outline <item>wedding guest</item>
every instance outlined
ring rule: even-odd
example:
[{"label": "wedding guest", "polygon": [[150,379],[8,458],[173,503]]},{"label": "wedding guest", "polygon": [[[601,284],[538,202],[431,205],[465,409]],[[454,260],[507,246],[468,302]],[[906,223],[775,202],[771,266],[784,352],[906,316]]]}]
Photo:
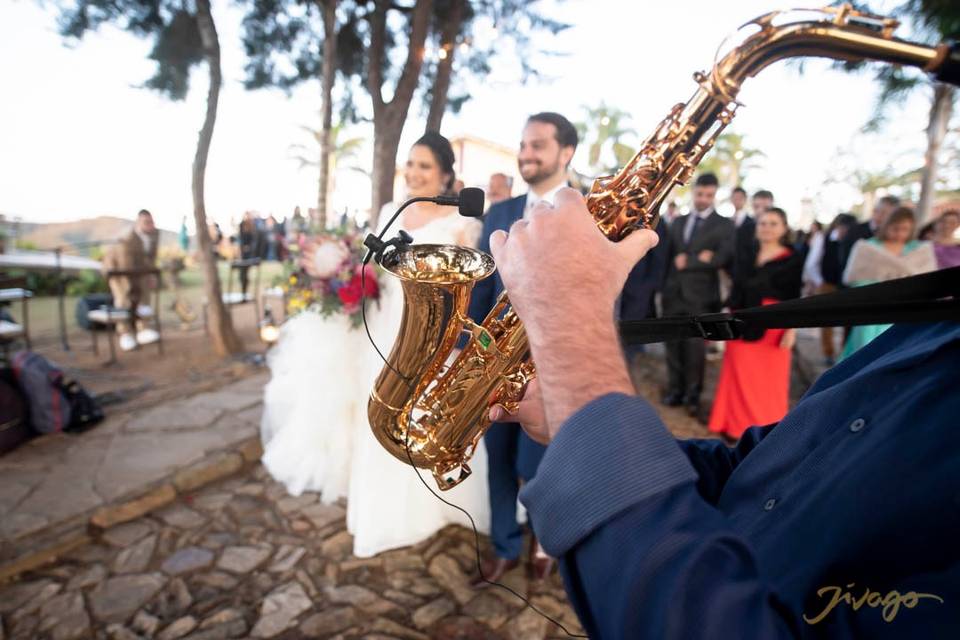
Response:
[{"label": "wedding guest", "polygon": [[[848,230],[857,224],[856,217],[848,213],[841,213],[836,216],[822,236],[822,254],[819,260],[819,271],[822,281],[820,285],[815,289],[814,293],[819,294],[831,293],[837,291],[842,285],[841,245]],[[824,327],[820,328],[821,344],[825,366],[833,366],[836,358],[836,347],[834,341],[834,327]]]},{"label": "wedding guest", "polygon": [[[714,207],[718,181],[713,173],[703,173],[696,179],[693,189],[693,207],[690,213],[680,217],[670,226],[667,275],[663,287],[663,312],[665,316],[692,315],[719,311],[721,307],[719,280],[719,269],[729,263],[733,248],[734,235],[732,221],[718,214]],[[705,343],[701,338],[667,342],[668,385],[661,400],[668,406],[685,405],[690,416],[699,416],[705,361]]]},{"label": "wedding guest", "polygon": [[[108,248],[103,259],[103,272],[140,270],[154,268],[156,264],[159,235],[150,212],[144,209],[139,211],[133,229],[117,243]],[[154,343],[159,339],[159,334],[154,329],[146,328],[137,317],[137,310],[140,302],[157,283],[149,277],[120,276],[108,279],[108,284],[112,294],[114,307],[128,311],[130,319],[117,323],[118,341],[120,348],[125,351],[136,349],[138,345]]]},{"label": "wedding guest", "polygon": [[520,421],[531,436],[549,445],[537,475],[520,494],[546,550],[560,558],[566,591],[589,638],[643,638],[904,638],[953,637],[960,621],[960,558],[955,525],[957,505],[960,395],[956,393],[956,364],[960,355],[960,326],[955,322],[899,325],[818,379],[796,407],[777,424],[748,430],[734,449],[715,439],[675,439],[650,403],[633,393],[612,318],[614,301],[630,268],[657,241],[650,231],[637,232],[618,243],[609,243],[597,230],[581,197],[563,190],[554,209],[536,209],[531,223],[492,238],[493,255],[527,332],[538,375],[515,415],[491,417]]},{"label": "wedding guest", "polygon": [[185,254],[189,248],[189,237],[187,227],[187,217],[183,215],[178,235],[178,243],[181,249]]},{"label": "wedding guest", "polygon": [[[656,317],[655,296],[661,290],[666,270],[668,257],[667,226],[661,217],[656,228],[660,243],[635,265],[625,283],[617,307],[618,319],[626,321]],[[624,352],[628,362],[632,364],[636,356],[644,351],[643,345],[625,346]],[[631,366],[631,374],[635,370]]]},{"label": "wedding guest", "polygon": [[[869,239],[856,241],[843,274],[843,283],[849,286],[860,286],[937,270],[937,258],[931,243],[914,240],[915,220],[913,211],[906,207],[900,207],[884,218],[883,222],[877,229],[876,236]],[[852,327],[840,359],[848,357],[889,328],[889,324],[879,325],[864,325]]]},{"label": "wedding guest", "polygon": [[[735,216],[733,219],[736,226],[734,232],[733,251],[726,269],[731,274],[738,270],[742,271],[749,267],[755,253],[756,233],[756,221],[761,214],[773,206],[774,200],[773,194],[768,190],[762,189],[755,192],[751,199],[752,216],[745,208],[741,209],[739,217]],[[741,260],[746,264],[740,264]]]},{"label": "wedding guest", "polygon": [[[709,430],[735,442],[749,426],[768,424],[778,421],[787,413],[792,349],[796,339],[796,329],[773,329],[744,335],[742,339],[727,341],[718,384],[709,421]],[[734,310],[767,305],[799,297],[804,260],[802,255],[790,247],[787,217],[782,209],[773,207],[761,213],[756,222],[756,244],[751,261],[744,261],[742,270],[734,273],[732,292],[727,306]]]},{"label": "wedding guest", "polygon": [[900,207],[900,200],[897,196],[887,195],[882,197],[875,203],[869,220],[854,226],[846,235],[841,250],[841,259],[843,268],[845,268],[850,258],[853,246],[857,241],[873,238],[885,221],[894,211]]},{"label": "wedding guest", "polygon": [[675,201],[670,201],[667,205],[661,216],[662,219],[668,227],[680,216],[679,207]]},{"label": "wedding guest", "polygon": [[732,191],[730,197],[731,204],[734,208],[734,213],[732,217],[735,227],[739,229],[746,219],[750,218],[749,213],[746,207],[747,197],[747,191],[740,186],[736,186]]},{"label": "wedding guest", "polygon": [[512,197],[512,192],[513,178],[503,173],[495,173],[490,176],[486,197],[487,202],[492,205],[508,199]]},{"label": "wedding guest", "polygon": [[[240,260],[247,260],[258,257],[258,241],[259,235],[256,228],[253,211],[245,212],[238,229],[238,236],[240,256]],[[239,267],[238,272],[242,294],[245,298],[249,285],[249,271],[250,267],[247,265]]]},{"label": "wedding guest", "polygon": [[957,231],[960,226],[960,210],[946,210],[934,222],[933,246],[937,259],[938,269],[960,266],[960,242],[957,237]]},{"label": "wedding guest", "polygon": [[[480,251],[490,252],[490,236],[498,230],[505,231],[519,221],[524,220],[538,203],[551,204],[556,193],[568,185],[567,172],[578,143],[577,130],[568,119],[557,113],[545,112],[530,116],[523,129],[517,161],[520,175],[528,187],[528,193],[494,204],[485,216],[479,244]],[[481,575],[491,581],[497,581],[508,571],[519,565],[523,549],[523,531],[517,520],[517,498],[521,482],[529,482],[536,473],[544,448],[527,437],[517,423],[504,423],[493,426],[484,436],[489,462],[489,480],[493,552],[482,560]],[[475,285],[468,313],[475,322],[482,322],[492,308],[503,289],[499,274],[495,274]],[[553,562],[534,539],[531,545],[529,567],[535,579],[543,579],[553,570]],[[487,583],[478,575],[473,585],[484,588]]]}]

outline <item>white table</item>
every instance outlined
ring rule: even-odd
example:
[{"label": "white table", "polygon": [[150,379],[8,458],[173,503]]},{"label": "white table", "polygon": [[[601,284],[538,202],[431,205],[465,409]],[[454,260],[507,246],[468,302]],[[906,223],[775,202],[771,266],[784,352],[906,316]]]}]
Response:
[{"label": "white table", "polygon": [[54,251],[21,251],[14,253],[6,253],[0,254],[0,269],[16,269],[37,272],[54,272],[58,274],[59,287],[58,294],[58,303],[61,341],[64,350],[69,350],[69,345],[67,341],[66,324],[64,305],[64,290],[62,277],[63,273],[77,273],[90,270],[100,271],[102,265],[99,261],[80,256],[66,255],[59,248]]}]

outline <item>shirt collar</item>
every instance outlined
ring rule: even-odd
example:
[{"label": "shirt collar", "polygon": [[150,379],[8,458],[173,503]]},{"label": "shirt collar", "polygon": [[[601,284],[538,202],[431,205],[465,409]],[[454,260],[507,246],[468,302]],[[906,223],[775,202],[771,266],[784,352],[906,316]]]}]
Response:
[{"label": "shirt collar", "polygon": [[527,192],[526,209],[529,210],[534,206],[541,201],[545,201],[553,205],[557,193],[562,189],[569,186],[567,182],[563,182],[545,193],[541,196],[536,194],[532,189]]},{"label": "shirt collar", "polygon": [[703,211],[697,211],[692,208],[690,212],[698,217],[702,220],[706,218],[713,213],[714,209],[713,207],[709,207]]}]

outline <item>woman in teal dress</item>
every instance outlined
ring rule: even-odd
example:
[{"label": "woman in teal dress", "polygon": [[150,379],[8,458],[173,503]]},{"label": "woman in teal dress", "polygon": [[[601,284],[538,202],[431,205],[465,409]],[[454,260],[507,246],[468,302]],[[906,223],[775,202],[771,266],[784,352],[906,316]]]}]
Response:
[{"label": "woman in teal dress", "polygon": [[[913,211],[905,206],[894,211],[880,227],[875,238],[857,241],[853,248],[843,275],[843,283],[849,286],[861,286],[937,270],[937,260],[931,242],[921,242],[913,239],[916,225]],[[840,359],[845,358],[872,340],[892,325],[853,326]]]}]

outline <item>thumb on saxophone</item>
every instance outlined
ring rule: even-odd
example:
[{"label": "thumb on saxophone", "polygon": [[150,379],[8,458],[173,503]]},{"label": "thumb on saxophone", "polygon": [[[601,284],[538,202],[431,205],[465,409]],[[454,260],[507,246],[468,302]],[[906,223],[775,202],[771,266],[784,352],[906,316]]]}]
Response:
[{"label": "thumb on saxophone", "polygon": [[654,231],[647,229],[642,229],[634,232],[616,244],[617,249],[628,263],[632,265],[641,259],[659,243],[659,235]]}]

